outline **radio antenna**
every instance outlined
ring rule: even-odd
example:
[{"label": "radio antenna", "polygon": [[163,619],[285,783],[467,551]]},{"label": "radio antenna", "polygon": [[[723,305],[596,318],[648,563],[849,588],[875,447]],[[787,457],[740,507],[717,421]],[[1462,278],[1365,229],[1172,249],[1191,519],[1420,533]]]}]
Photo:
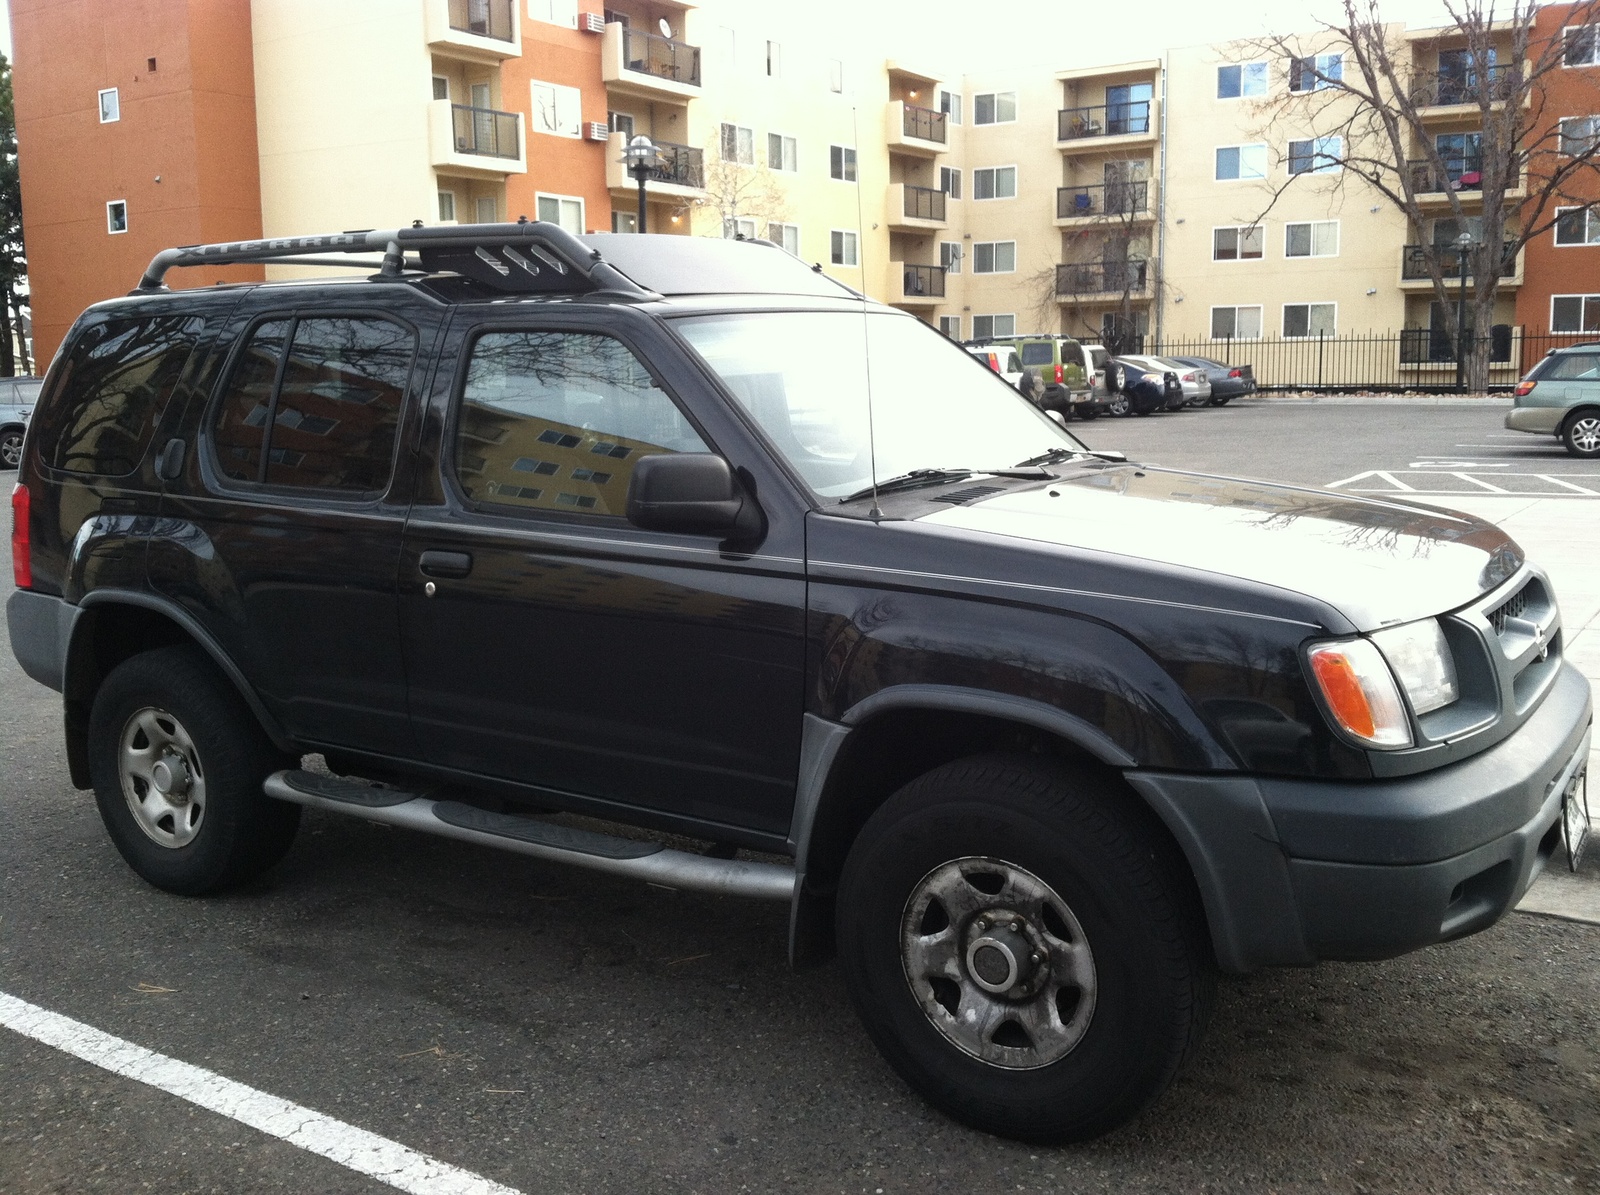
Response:
[{"label": "radio antenna", "polygon": [[868,417],[870,483],[872,492],[872,504],[868,517],[876,520],[884,517],[878,502],[875,444],[875,422],[872,397],[872,378],[870,360],[870,333],[866,279],[867,275],[865,260],[865,231],[859,172],[859,148],[860,144],[857,108],[852,104],[852,138],[857,160],[857,176],[855,180],[857,201],[857,264],[862,277],[861,302],[867,411]]}]

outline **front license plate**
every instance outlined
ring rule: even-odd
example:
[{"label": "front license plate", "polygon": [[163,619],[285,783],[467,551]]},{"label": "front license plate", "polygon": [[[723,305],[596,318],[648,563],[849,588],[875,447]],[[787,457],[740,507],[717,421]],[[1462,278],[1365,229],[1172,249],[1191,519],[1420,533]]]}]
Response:
[{"label": "front license plate", "polygon": [[1580,769],[1568,783],[1563,800],[1563,835],[1568,854],[1570,871],[1577,872],[1589,834],[1590,826],[1587,798],[1586,769]]}]

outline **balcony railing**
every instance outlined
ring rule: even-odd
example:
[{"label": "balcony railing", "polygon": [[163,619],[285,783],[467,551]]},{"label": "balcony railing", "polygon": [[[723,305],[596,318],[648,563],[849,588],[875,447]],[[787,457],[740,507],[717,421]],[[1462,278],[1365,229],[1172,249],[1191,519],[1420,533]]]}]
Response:
[{"label": "balcony railing", "polygon": [[1128,181],[1126,182],[1057,188],[1057,218],[1096,217],[1144,214],[1148,212],[1149,186],[1148,181]]},{"label": "balcony railing", "polygon": [[509,42],[514,40],[513,0],[448,0],[448,20],[451,28],[458,31]]},{"label": "balcony railing", "polygon": [[666,142],[656,142],[657,160],[647,180],[693,188],[704,188],[703,153],[702,149]]},{"label": "balcony railing", "polygon": [[941,266],[903,264],[903,296],[908,297],[945,297],[945,268]]},{"label": "balcony railing", "polygon": [[1149,280],[1149,260],[1133,259],[1125,261],[1103,261],[1083,263],[1058,264],[1056,270],[1055,291],[1057,295],[1115,295],[1145,291]]},{"label": "balcony railing", "polygon": [[1448,106],[1481,103],[1486,97],[1489,102],[1504,101],[1510,97],[1510,64],[1499,64],[1488,67],[1486,78],[1480,78],[1479,71],[1469,70],[1462,74],[1441,74],[1416,86],[1412,94],[1413,103],[1418,107]]},{"label": "balcony railing", "polygon": [[[1438,245],[1407,245],[1403,247],[1402,281],[1421,281],[1430,279],[1428,264],[1430,260],[1438,260],[1441,277],[1448,280],[1461,279],[1464,270],[1466,277],[1472,278],[1470,251],[1465,257],[1451,244]],[[1501,264],[1501,277],[1510,276],[1514,271],[1514,245],[1508,242],[1504,247]]]},{"label": "balcony railing", "polygon": [[1150,133],[1152,101],[1145,100],[1106,105],[1059,110],[1058,115],[1058,140],[1071,140],[1092,137]]},{"label": "balcony railing", "polygon": [[904,190],[904,217],[934,221],[944,221],[946,217],[946,194],[941,190],[921,186],[905,185]]},{"label": "balcony railing", "polygon": [[629,28],[623,31],[624,64],[626,69],[689,85],[700,86],[701,48],[674,41],[645,30]]},{"label": "balcony railing", "polygon": [[904,104],[903,113],[903,136],[941,143],[947,142],[947,121],[944,113]]},{"label": "balcony railing", "polygon": [[517,115],[513,113],[464,105],[452,105],[453,138],[456,152],[491,157],[517,159],[520,155]]},{"label": "balcony railing", "polygon": [[1482,189],[1481,159],[1476,156],[1462,157],[1447,157],[1442,159],[1442,170],[1436,169],[1428,160],[1412,160],[1407,163],[1411,176],[1412,188],[1415,193],[1455,191],[1459,192],[1478,191]]},{"label": "balcony railing", "polygon": [[[1457,359],[1456,340],[1447,329],[1440,328],[1404,329],[1400,335],[1399,359],[1402,364],[1453,364]],[[1489,342],[1491,363],[1510,363],[1512,356],[1512,329],[1510,325],[1498,324],[1490,328]],[[1469,345],[1473,338],[1469,335]]]}]

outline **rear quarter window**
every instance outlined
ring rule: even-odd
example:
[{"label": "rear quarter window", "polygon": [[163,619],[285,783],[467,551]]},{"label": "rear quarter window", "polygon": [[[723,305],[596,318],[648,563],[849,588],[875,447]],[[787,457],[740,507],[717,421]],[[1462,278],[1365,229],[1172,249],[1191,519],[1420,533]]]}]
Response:
[{"label": "rear quarter window", "polygon": [[1021,348],[1020,355],[1021,362],[1025,366],[1054,364],[1054,346],[1049,342],[1033,342],[1024,344]]},{"label": "rear quarter window", "polygon": [[1551,360],[1547,367],[1539,376],[1547,380],[1600,380],[1600,355],[1584,353],[1572,353],[1559,356]]},{"label": "rear quarter window", "polygon": [[138,468],[172,392],[199,360],[196,351],[206,322],[199,316],[165,315],[137,318],[113,318],[83,329],[68,351],[50,399],[39,409],[35,434],[43,466],[58,471],[105,477],[126,477]]}]

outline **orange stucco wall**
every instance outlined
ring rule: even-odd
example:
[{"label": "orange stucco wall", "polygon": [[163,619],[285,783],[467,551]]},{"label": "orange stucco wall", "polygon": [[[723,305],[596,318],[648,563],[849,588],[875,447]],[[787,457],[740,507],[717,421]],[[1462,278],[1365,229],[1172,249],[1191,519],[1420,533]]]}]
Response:
[{"label": "orange stucco wall", "polygon": [[[1600,293],[1600,246],[1556,246],[1554,229],[1537,234],[1526,246],[1524,284],[1518,294],[1516,321],[1531,335],[1542,335],[1550,330],[1551,295]],[[1561,118],[1600,114],[1600,65],[1557,69],[1546,75],[1543,109],[1544,126],[1534,136],[1550,136],[1553,149],[1556,126]],[[1535,27],[1539,42],[1560,36],[1574,5],[1553,5],[1539,9]],[[1600,199],[1600,181],[1590,175],[1561,189],[1566,202]],[[1551,211],[1541,218],[1541,224],[1554,216]],[[1537,44],[1530,57],[1537,56]]]},{"label": "orange stucco wall", "polygon": [[[25,240],[32,297],[35,354],[46,363],[76,316],[89,304],[130,290],[153,255],[165,246],[261,236],[249,0],[10,0],[15,54],[14,80]],[[183,286],[262,277],[256,266],[174,272],[170,285]],[[122,118],[106,125],[99,122],[98,91],[117,87]],[[128,204],[128,231],[114,236],[107,231],[106,203],[114,199]]]},{"label": "orange stucco wall", "polygon": [[[501,64],[502,103],[507,109],[524,113],[524,127],[532,130],[530,82],[535,80],[579,88],[582,95],[582,121],[606,123],[608,117],[606,92],[601,75],[601,37],[521,16],[522,54]],[[540,192],[584,197],[586,231],[611,231],[611,201],[605,183],[605,143],[529,132],[527,148],[528,174],[509,176],[507,184],[507,214],[512,220],[525,213],[531,221],[536,215],[535,195]]]}]

